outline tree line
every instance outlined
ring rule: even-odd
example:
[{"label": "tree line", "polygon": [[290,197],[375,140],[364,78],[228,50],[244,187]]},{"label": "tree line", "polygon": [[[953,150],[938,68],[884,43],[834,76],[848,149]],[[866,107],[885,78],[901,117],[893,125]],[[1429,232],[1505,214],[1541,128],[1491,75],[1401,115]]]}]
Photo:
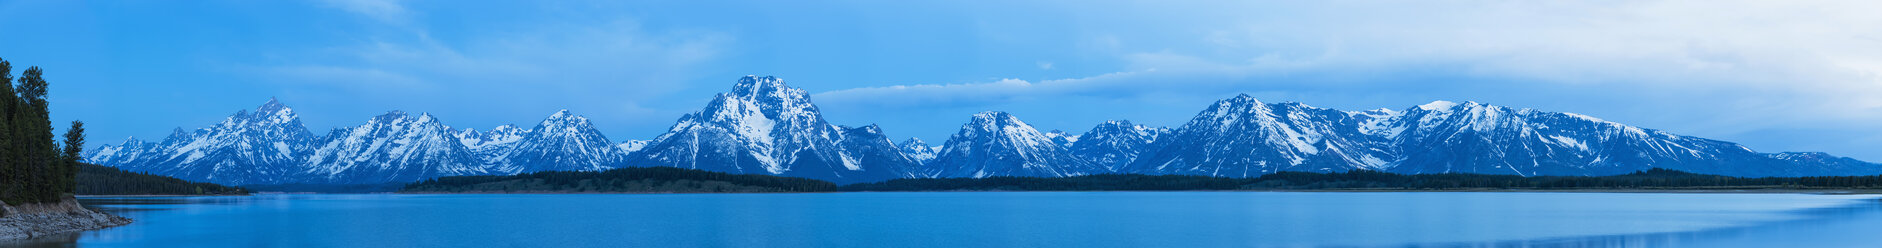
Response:
[{"label": "tree line", "polygon": [[81,163],[79,168],[81,172],[76,175],[76,194],[83,195],[247,195],[249,191],[243,188],[225,186],[211,183],[193,182],[175,178],[121,170],[116,168],[92,164],[85,164]]},{"label": "tree line", "polygon": [[812,179],[766,175],[736,174],[670,167],[628,167],[601,171],[578,172],[572,171],[547,171],[504,176],[454,176],[429,179],[406,185],[400,192],[425,193],[513,193],[578,192],[616,193],[633,192],[679,193],[778,192],[821,192],[834,191],[838,188],[834,183]]},{"label": "tree line", "polygon": [[883,182],[851,184],[841,187],[841,191],[1169,191],[1192,190],[1236,190],[1249,183],[1249,179],[1200,176],[1176,175],[1107,174],[1049,178],[1039,177],[1009,177],[1005,176],[981,178],[935,178],[895,179]]},{"label": "tree line", "polygon": [[19,204],[56,202],[76,190],[76,175],[79,171],[78,166],[84,143],[82,122],[73,121],[64,136],[63,146],[56,141],[49,116],[47,96],[48,84],[44,77],[44,70],[38,67],[29,67],[16,78],[12,74],[13,67],[10,62],[0,59],[0,82],[7,82],[6,86],[0,88],[0,201],[15,205]]},{"label": "tree line", "polygon": [[1578,189],[1882,189],[1882,175],[1861,176],[1779,177],[1749,178],[1698,174],[1666,169],[1654,168],[1629,174],[1606,176],[1547,176],[1527,177],[1511,175],[1464,174],[1458,173],[1432,174],[1402,174],[1365,170],[1323,173],[1309,172],[1281,172],[1252,178],[1164,175],[1109,174],[1054,178],[1022,177],[898,179],[875,183],[852,184],[841,187],[841,191],[1156,191],[1179,190],[1305,190],[1328,189],[1434,190],[1489,189],[1534,189],[1543,190]]},{"label": "tree line", "polygon": [[1750,178],[1700,174],[1668,169],[1653,168],[1628,174],[1605,176],[1546,176],[1526,177],[1511,175],[1494,175],[1447,173],[1443,174],[1401,174],[1363,170],[1330,173],[1284,172],[1261,176],[1243,188],[1249,189],[1317,189],[1362,188],[1429,190],[1460,189],[1694,189],[1717,188],[1750,189],[1882,189],[1882,175],[1868,176],[1769,177]]}]

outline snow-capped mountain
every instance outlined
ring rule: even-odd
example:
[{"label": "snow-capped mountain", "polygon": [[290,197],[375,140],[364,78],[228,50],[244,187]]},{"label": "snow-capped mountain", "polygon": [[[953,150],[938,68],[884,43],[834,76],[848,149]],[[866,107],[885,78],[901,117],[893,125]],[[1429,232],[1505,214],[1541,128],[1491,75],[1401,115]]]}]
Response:
[{"label": "snow-capped mountain", "polygon": [[920,139],[916,138],[910,138],[900,143],[899,147],[902,153],[914,160],[919,164],[926,164],[932,161],[937,155],[938,147],[931,147],[926,143]]},{"label": "snow-capped mountain", "polygon": [[1158,138],[1170,133],[1170,129],[1131,124],[1128,120],[1114,120],[1105,122],[1096,126],[1079,136],[1068,149],[1073,155],[1098,165],[1103,166],[1109,171],[1113,171],[1136,160],[1138,155],[1147,151],[1153,150],[1151,146]]},{"label": "snow-capped mountain", "polygon": [[872,180],[884,180],[900,178],[909,178],[926,177],[919,169],[920,162],[913,158],[901,152],[900,148],[890,141],[877,125],[872,125],[857,127],[841,127],[844,131],[841,146],[845,158],[853,160],[847,163],[870,165],[860,177]]},{"label": "snow-capped mountain", "polygon": [[1058,144],[1045,134],[1005,112],[983,112],[976,115],[948,140],[934,161],[924,166],[930,175],[941,177],[965,177],[980,178],[998,176],[1060,177],[1102,173],[1107,171],[1102,167],[1073,156],[1065,147]]},{"label": "snow-capped mountain", "polygon": [[1736,176],[1793,176],[1865,174],[1877,172],[1882,166],[1865,163],[1829,163],[1788,161],[1773,155],[1758,153],[1733,143],[1678,135],[1619,124],[1581,115],[1502,107],[1472,102],[1458,103],[1439,101],[1402,110],[1376,110],[1347,112],[1292,103],[1266,104],[1244,95],[1215,103],[1176,131],[1152,145],[1159,148],[1144,154],[1121,171],[1139,173],[1247,177],[1283,171],[1339,171],[1362,169],[1407,173],[1472,173],[1525,175],[1613,175],[1659,167],[1700,173]]},{"label": "snow-capped mountain", "polygon": [[1392,156],[1382,146],[1384,139],[1360,133],[1360,121],[1348,113],[1336,110],[1316,108],[1297,103],[1266,104],[1245,94],[1237,97],[1216,102],[1157,145],[1158,149],[1140,156],[1138,160],[1120,171],[1137,173],[1180,174],[1239,177],[1257,176],[1282,171],[1344,171],[1354,169],[1381,169]]},{"label": "snow-capped mountain", "polygon": [[112,165],[129,170],[169,176],[187,180],[234,184],[280,183],[290,181],[305,157],[312,152],[308,144],[314,140],[312,133],[307,130],[293,110],[275,100],[271,100],[252,111],[239,111],[212,127],[187,131],[177,129],[161,142],[153,144],[132,139],[117,146],[107,146],[96,149],[86,159],[94,163]]},{"label": "snow-capped mountain", "polygon": [[517,142],[523,139],[525,135],[530,130],[518,128],[514,125],[502,125],[487,131],[480,131],[468,128],[453,134],[467,148],[480,155],[480,157],[492,157],[502,152],[511,150]]},{"label": "snow-capped mountain", "polygon": [[1439,101],[1399,110],[1340,111],[1294,103],[1264,103],[1245,94],[1216,102],[1176,129],[1158,128],[1117,121],[1103,123],[1082,134],[1042,132],[1004,112],[978,113],[942,146],[932,147],[917,138],[893,144],[878,126],[843,127],[827,123],[804,90],[789,87],[776,78],[747,76],[698,112],[684,116],[664,134],[652,140],[610,141],[587,119],[563,109],[528,129],[506,124],[486,131],[451,128],[430,115],[414,116],[398,111],[375,117],[360,126],[337,128],[322,137],[309,132],[292,109],[272,99],[255,109],[239,111],[210,127],[191,130],[177,129],[158,143],[132,139],[88,151],[85,161],[127,170],[230,185],[303,183],[322,184],[398,183],[442,176],[507,174],[551,170],[596,170],[626,166],[669,166],[726,172],[791,176],[850,183],[913,177],[1068,176],[1107,173],[1172,174],[1249,177],[1284,171],[1322,172],[1361,169],[1406,173],[1474,173],[1524,175],[1611,175],[1656,168],[1745,177],[1882,174],[1882,165],[1820,153],[1760,153],[1736,144],[1635,127],[1576,114],[1504,107],[1472,102],[1458,103]]},{"label": "snow-capped mountain", "polygon": [[1859,171],[1870,171],[1870,173],[1853,174],[1849,173],[1825,173],[1825,175],[1867,175],[1882,174],[1882,169],[1877,169],[1880,165],[1845,157],[1841,157],[1821,152],[1781,152],[1763,154],[1769,158],[1781,161],[1779,166],[1790,168],[1795,171],[1821,171],[1836,172]]},{"label": "snow-capped mountain", "polygon": [[408,182],[441,176],[478,175],[516,172],[494,170],[453,134],[458,133],[427,113],[415,117],[401,111],[394,111],[373,118],[361,126],[335,129],[322,139],[313,156],[306,159],[303,183],[342,183],[346,184]]},{"label": "snow-capped mountain", "polygon": [[416,116],[394,111],[371,119],[361,126],[338,128],[318,138],[308,132],[291,109],[273,99],[253,111],[241,111],[213,127],[189,131],[179,129],[159,144],[133,139],[91,150],[85,157],[88,162],[134,171],[230,185],[274,184],[360,184],[408,182],[440,176],[505,174],[550,170],[594,170],[617,167],[629,152],[608,140],[586,119],[563,111],[555,113],[532,129],[521,129],[508,124],[485,131],[452,129],[428,114]]},{"label": "snow-capped mountain", "polygon": [[1389,171],[1408,173],[1430,173],[1453,172],[1527,175],[1605,175],[1620,174],[1657,167],[1698,173],[1737,176],[1799,176],[1832,175],[1861,171],[1876,172],[1877,166],[1856,166],[1833,164],[1802,165],[1757,152],[1734,143],[1679,135],[1667,132],[1630,126],[1581,115],[1502,107],[1473,102],[1457,103],[1438,101],[1380,117],[1379,126],[1385,128],[1372,135],[1392,140],[1400,159],[1391,165]]},{"label": "snow-capped mountain", "polygon": [[[622,163],[628,155],[619,146],[606,138],[587,118],[575,115],[566,110],[561,110],[549,116],[533,128],[515,135],[520,136],[500,147],[502,150],[493,152],[485,158],[485,162],[495,166],[499,172],[576,171],[589,171],[610,169]],[[492,132],[504,130],[502,126]],[[510,136],[494,136],[506,139]]]},{"label": "snow-capped mountain", "polygon": [[116,145],[104,145],[94,149],[86,151],[85,160],[90,163],[103,164],[129,164],[147,159],[143,156],[155,154],[154,149],[155,144],[131,137]]},{"label": "snow-capped mountain", "polygon": [[842,129],[825,121],[806,91],[785,85],[783,81],[773,77],[746,76],[740,79],[731,92],[719,94],[701,111],[683,116],[668,132],[652,140],[642,149],[629,157],[627,166],[669,166],[735,173],[780,175],[820,179],[843,183],[882,180],[873,176],[899,168],[912,167],[904,164],[868,164],[845,152],[842,145],[845,133]]}]

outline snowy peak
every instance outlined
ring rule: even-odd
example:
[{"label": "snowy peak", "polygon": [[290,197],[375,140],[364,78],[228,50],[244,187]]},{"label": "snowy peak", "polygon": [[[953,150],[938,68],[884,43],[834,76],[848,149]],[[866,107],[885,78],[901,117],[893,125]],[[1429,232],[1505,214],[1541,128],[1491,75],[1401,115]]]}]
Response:
[{"label": "snowy peak", "polygon": [[915,138],[910,138],[898,144],[901,152],[920,164],[927,164],[937,157],[937,152],[935,148],[931,147],[921,139]]},{"label": "snowy peak", "polygon": [[552,114],[539,123],[538,126],[569,127],[591,126],[588,122],[587,118],[572,114],[569,110],[563,109]]},{"label": "snowy peak", "polygon": [[1023,128],[1026,130],[1011,130],[1014,131],[1028,131],[1031,133],[1038,133],[1042,138],[1044,134],[1039,132],[1031,126],[1021,121],[1017,118],[1006,112],[994,111],[987,111],[973,115],[973,117],[965,128],[976,128],[976,130],[981,130],[989,132],[1000,131],[1005,131],[1009,128]]},{"label": "snowy peak", "polygon": [[822,121],[815,106],[811,104],[810,96],[806,91],[785,85],[783,81],[774,77],[763,77],[747,76],[740,79],[731,92],[721,94],[703,112],[715,120],[742,122],[746,122],[759,117],[766,119],[781,121]]},{"label": "snowy peak", "polygon": [[980,178],[994,176],[1027,176],[1056,177],[1081,175],[1104,171],[1100,168],[1070,154],[1065,147],[1057,144],[1044,134],[1010,114],[1003,112],[990,111],[976,114],[962,129],[951,137],[933,163],[926,166],[930,174],[940,177],[969,177]]},{"label": "snowy peak", "polygon": [[269,101],[259,106],[251,112],[247,110],[238,111],[236,114],[230,116],[220,126],[228,127],[233,126],[276,125],[285,124],[298,121],[298,117],[291,108],[281,103],[272,97]]},{"label": "snowy peak", "polygon": [[839,150],[845,165],[854,172],[844,176],[846,180],[869,181],[876,181],[903,178],[923,177],[926,175],[917,171],[918,161],[902,153],[899,148],[888,139],[879,126],[873,124],[860,127],[839,127],[844,131]]},{"label": "snowy peak", "polygon": [[276,176],[288,173],[309,151],[306,144],[314,138],[290,108],[276,100],[272,99],[251,111],[245,110],[239,111],[213,126],[189,131],[177,128],[159,144],[130,140],[117,146],[100,148],[87,159],[96,163],[112,165],[126,170],[171,176],[189,180],[233,184],[273,183],[289,179]]},{"label": "snowy peak", "polygon": [[757,99],[761,97],[767,97],[788,98],[803,94],[806,91],[786,86],[782,80],[775,77],[769,76],[760,77],[753,75],[748,75],[739,79],[738,82],[728,94],[734,96],[747,99]]},{"label": "snowy peak", "polygon": [[1115,171],[1123,166],[1135,161],[1138,155],[1153,149],[1152,145],[1161,137],[1166,135],[1172,131],[1168,129],[1133,124],[1128,121],[1113,120],[1105,122],[1094,127],[1082,135],[1078,141],[1070,146],[1070,152],[1080,158],[1105,167],[1107,171]]},{"label": "snowy peak", "polygon": [[[293,132],[305,130],[298,117],[291,108],[271,98],[270,100],[252,111],[242,110],[226,118],[213,129],[227,131],[246,131],[269,132],[276,131]],[[175,132],[182,133],[180,128]]]},{"label": "snowy peak", "polygon": [[1114,138],[1120,135],[1126,135],[1130,137],[1141,137],[1153,139],[1171,131],[1170,129],[1166,128],[1134,124],[1127,120],[1110,120],[1095,126],[1084,134],[1079,136],[1082,140],[1085,138]]},{"label": "snowy peak", "polygon": [[488,148],[495,150],[507,149],[508,145],[521,140],[529,131],[524,129],[518,128],[514,125],[500,125],[488,131],[480,131],[469,128],[464,129],[454,135],[469,149],[476,150],[480,153]]},{"label": "snowy peak", "polygon": [[1237,96],[1227,99],[1218,102],[1224,102],[1229,104],[1238,105],[1261,105],[1265,103],[1250,95],[1246,94],[1238,94]]},{"label": "snowy peak", "polygon": [[536,126],[526,132],[506,151],[498,151],[495,156],[486,159],[487,163],[496,165],[499,171],[519,171],[524,172],[547,171],[591,171],[612,168],[623,162],[628,154],[608,139],[584,117],[573,114],[566,110],[562,110],[548,116]]},{"label": "snowy peak", "polygon": [[1441,110],[1446,110],[1451,109],[1459,105],[1458,103],[1447,101],[1441,100],[1437,100],[1432,102],[1416,106],[1415,109],[1430,111]]},{"label": "snowy peak", "polygon": [[[1818,156],[1760,154],[1733,143],[1677,135],[1657,130],[1639,128],[1580,115],[1513,108],[1474,102],[1436,101],[1399,110],[1342,111],[1318,108],[1296,103],[1265,104],[1244,95],[1214,103],[1181,128],[1153,143],[1155,147],[1127,165],[1121,172],[1246,177],[1284,171],[1337,171],[1367,169],[1413,174],[1426,173],[1474,173],[1524,175],[1614,175],[1652,168],[1665,168],[1701,173],[1737,176],[1787,176],[1862,173],[1877,171],[1876,166],[1833,159],[1792,159]],[[1105,156],[1080,154],[1088,160],[1103,161]],[[1086,134],[1082,140],[1101,140],[1100,135]]]},{"label": "snowy peak", "polygon": [[95,149],[87,150],[83,157],[85,162],[96,164],[119,164],[126,161],[138,161],[142,155],[147,154],[152,145],[151,143],[135,139],[134,137],[129,137],[121,143],[116,145],[104,145]]},{"label": "snowy peak", "polygon": [[1068,148],[1081,137],[1059,130],[1052,130],[1043,134],[1051,140],[1055,144]]},{"label": "snowy peak", "polygon": [[[898,154],[871,156],[868,151],[856,151],[861,145],[873,149],[883,144],[882,151],[895,152],[894,148],[885,138],[878,143],[874,136],[880,136],[880,128],[844,129],[825,121],[805,90],[788,87],[782,80],[773,77],[745,76],[728,92],[719,94],[699,112],[685,115],[666,133],[649,142],[644,149],[629,156],[627,164],[635,166],[669,166],[735,173],[755,173],[813,178],[845,183],[881,180],[880,175],[906,165],[896,163],[914,163]],[[849,136],[872,136],[863,138]]]},{"label": "snowy peak", "polygon": [[291,112],[290,108],[284,104],[278,101],[278,99],[271,97],[269,100],[260,106],[257,106],[256,113],[284,113]]},{"label": "snowy peak", "polygon": [[315,154],[306,160],[304,183],[373,183],[408,182],[442,176],[490,174],[489,168],[476,157],[476,153],[465,146],[454,134],[461,133],[444,125],[432,115],[424,114],[415,117],[402,111],[392,111],[369,119],[363,126],[336,129],[323,139]]},{"label": "snowy peak", "polygon": [[1166,139],[1159,136],[1156,147],[1119,171],[1124,172],[1162,174],[1188,174],[1238,177],[1255,176],[1282,171],[1341,171],[1384,166],[1392,156],[1378,144],[1384,139],[1361,134],[1361,122],[1350,113],[1290,102],[1266,104],[1245,95],[1215,102]]},{"label": "snowy peak", "polygon": [[587,118],[572,114],[567,110],[562,110],[551,115],[541,122],[527,133],[534,136],[564,138],[569,137],[599,135],[599,131],[591,124]]}]

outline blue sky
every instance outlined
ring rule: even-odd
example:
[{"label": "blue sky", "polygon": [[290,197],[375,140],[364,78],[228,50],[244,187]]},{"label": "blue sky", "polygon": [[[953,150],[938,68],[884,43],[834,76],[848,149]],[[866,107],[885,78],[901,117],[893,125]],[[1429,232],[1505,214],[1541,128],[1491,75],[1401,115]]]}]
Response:
[{"label": "blue sky", "polygon": [[174,127],[198,128],[275,97],[295,108],[315,132],[357,124],[390,110],[431,113],[453,126],[484,129],[506,123],[529,125],[564,107],[594,120],[612,140],[650,139],[746,74],[773,75],[810,91],[830,121],[847,125],[881,124],[890,135],[941,142],[975,111],[1006,110],[1041,128],[1080,132],[1104,120],[1126,119],[1145,124],[1179,126],[1210,102],[1245,92],[1269,102],[1295,101],[1339,109],[1403,108],[1435,100],[1468,101],[1585,114],[1632,125],[1742,143],[1760,151],[1821,151],[1882,162],[1882,79],[1882,17],[1869,2],[1717,1],[1323,1],[1301,2],[1239,1],[513,1],[58,1],[0,1],[0,56],[19,66],[45,66],[52,88],[55,121],[86,120],[94,144],[115,143],[128,136],[159,139]]}]

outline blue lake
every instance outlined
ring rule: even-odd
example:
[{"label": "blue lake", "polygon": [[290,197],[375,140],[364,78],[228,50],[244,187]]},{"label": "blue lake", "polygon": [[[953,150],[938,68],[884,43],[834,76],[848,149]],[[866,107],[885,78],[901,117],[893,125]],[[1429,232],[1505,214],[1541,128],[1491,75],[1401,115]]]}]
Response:
[{"label": "blue lake", "polygon": [[83,247],[831,247],[1770,247],[1869,247],[1882,242],[1882,205],[1871,195],[1577,193],[1236,192],[955,192],[945,193],[696,194],[449,195],[265,195],[230,197],[166,197],[82,198],[84,203],[136,220],[132,225],[84,233],[51,242],[76,244]]}]

